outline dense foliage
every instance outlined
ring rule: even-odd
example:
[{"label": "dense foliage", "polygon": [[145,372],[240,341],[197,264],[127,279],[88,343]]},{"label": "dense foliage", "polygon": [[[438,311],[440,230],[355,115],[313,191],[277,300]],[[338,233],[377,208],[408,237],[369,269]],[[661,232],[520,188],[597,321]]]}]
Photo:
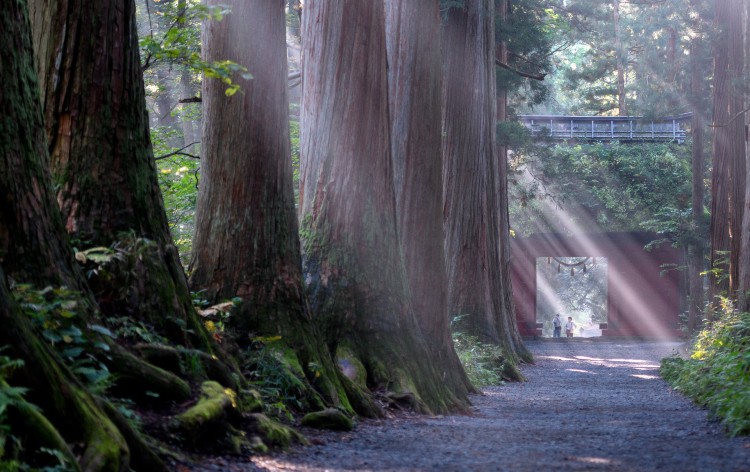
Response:
[{"label": "dense foliage", "polygon": [[676,239],[681,233],[686,231],[690,212],[691,176],[689,148],[681,145],[599,143],[553,146],[535,146],[522,150],[514,155],[511,164],[516,171],[513,190],[516,198],[510,209],[514,230],[522,234],[548,231],[560,227],[562,218],[569,229],[571,224],[583,232],[658,230]]},{"label": "dense foliage", "polygon": [[687,360],[676,356],[663,359],[661,373],[674,389],[690,397],[699,404],[707,407],[719,417],[731,435],[750,434],[750,313],[735,311],[728,301],[724,306],[724,312],[722,317],[709,325],[698,334],[691,356]]}]

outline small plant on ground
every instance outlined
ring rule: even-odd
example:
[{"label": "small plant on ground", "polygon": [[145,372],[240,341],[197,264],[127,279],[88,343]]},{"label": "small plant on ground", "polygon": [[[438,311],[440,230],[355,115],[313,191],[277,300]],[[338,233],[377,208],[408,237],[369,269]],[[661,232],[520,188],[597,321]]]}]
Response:
[{"label": "small plant on ground", "polygon": [[266,411],[269,415],[281,419],[292,420],[294,411],[298,412],[304,410],[305,406],[301,400],[305,397],[304,373],[298,363],[290,357],[279,336],[255,338],[245,354],[244,365],[244,373],[250,384],[261,394]]},{"label": "small plant on ground", "polygon": [[697,403],[708,408],[719,417],[732,436],[750,434],[750,313],[737,311],[729,304],[724,304],[723,315],[698,334],[690,358],[685,359],[675,356],[666,358],[662,361],[661,374],[674,388],[691,398]]},{"label": "small plant on ground", "polygon": [[496,346],[482,342],[476,337],[465,333],[458,329],[462,316],[457,316],[451,321],[454,347],[471,383],[477,387],[482,387],[503,384],[503,373],[506,368],[506,362],[501,350]]},{"label": "small plant on ground", "polygon": [[49,287],[39,290],[29,285],[20,284],[13,287],[13,295],[21,308],[41,335],[60,355],[73,372],[93,391],[97,393],[103,392],[111,385],[112,379],[106,366],[99,360],[99,356],[106,355],[110,348],[104,340],[115,336],[108,328],[101,325],[88,323],[84,320],[82,306],[85,302],[79,293],[63,287]]}]

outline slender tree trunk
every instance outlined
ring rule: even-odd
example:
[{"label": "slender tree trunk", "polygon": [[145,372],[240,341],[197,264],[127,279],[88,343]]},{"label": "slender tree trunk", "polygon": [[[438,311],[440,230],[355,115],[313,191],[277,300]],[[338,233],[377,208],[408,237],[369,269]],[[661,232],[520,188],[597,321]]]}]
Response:
[{"label": "slender tree trunk", "polygon": [[301,120],[301,208],[303,247],[303,264],[314,315],[325,331],[326,341],[342,366],[359,365],[366,371],[357,376],[371,388],[394,392],[397,398],[409,399],[424,410],[436,412],[449,410],[459,404],[442,383],[441,377],[418,330],[410,300],[408,284],[397,233],[388,105],[384,3],[371,1],[307,0],[303,17],[304,78]]},{"label": "slender tree trunk", "polygon": [[[704,280],[703,273],[705,269],[705,247],[703,235],[705,226],[704,207],[704,137],[703,102],[706,95],[708,86],[700,58],[705,56],[704,51],[707,45],[700,38],[694,38],[690,44],[691,102],[692,116],[692,157],[691,161],[692,175],[692,227],[695,234],[687,248],[688,260],[688,286],[689,296],[688,319],[688,330],[690,334],[695,333],[700,325],[705,307]],[[699,0],[691,0],[691,7],[698,7]],[[696,23],[701,20],[697,18]]]},{"label": "slender tree trunk", "polygon": [[445,261],[442,213],[442,162],[440,129],[441,117],[441,61],[439,48],[435,47],[440,41],[440,25],[439,2],[435,0],[424,0],[405,2],[398,0],[386,0],[386,22],[389,72],[388,77],[391,124],[391,145],[396,198],[397,227],[416,318],[433,356],[444,373],[445,382],[458,398],[465,399],[468,391],[474,391],[453,348],[447,302],[447,275]]},{"label": "slender tree trunk", "polygon": [[626,59],[622,44],[622,37],[620,19],[620,0],[613,0],[612,4],[613,8],[614,41],[616,60],[617,82],[618,108],[618,112],[620,116],[627,116],[625,84],[625,77]]},{"label": "slender tree trunk", "polygon": [[50,34],[38,33],[47,23],[31,24],[38,37],[47,37],[37,48],[37,64],[44,64],[42,82],[44,110],[53,173],[64,224],[79,248],[102,246],[119,248],[127,255],[125,263],[109,267],[113,277],[95,277],[90,280],[104,314],[137,317],[158,326],[161,332],[178,342],[206,344],[203,329],[194,312],[183,271],[169,232],[151,147],[143,81],[140,67],[134,0],[106,0],[84,5],[81,0],[31,0],[34,10],[55,12]]},{"label": "slender tree trunk", "polygon": [[[240,343],[248,343],[251,335],[281,335],[286,345],[294,348],[305,371],[313,364],[321,370],[306,372],[330,402],[348,404],[345,397],[339,398],[340,387],[335,369],[322,343],[314,337],[304,298],[299,238],[292,180],[286,78],[287,74],[284,9],[282,3],[263,0],[230,0],[232,13],[221,21],[209,21],[204,27],[204,52],[206,61],[231,60],[244,65],[254,72],[252,80],[234,79],[241,83],[241,92],[227,98],[224,84],[216,80],[205,80],[203,87],[204,133],[201,183],[198,196],[190,283],[194,289],[204,290],[207,297],[217,303],[223,299],[240,297],[243,301],[232,321],[242,335]],[[211,0],[209,4],[228,3]]]},{"label": "slender tree trunk", "polygon": [[443,138],[446,250],[449,286],[448,294],[449,314],[462,317],[463,328],[483,341],[501,346],[512,364],[525,355],[521,346],[514,344],[512,330],[517,330],[513,314],[503,310],[505,296],[509,297],[510,285],[504,282],[500,238],[503,207],[499,201],[500,177],[495,139],[496,107],[495,73],[494,4],[488,0],[470,0],[462,7],[451,8],[444,23],[443,34],[444,89]]},{"label": "slender tree trunk", "polygon": [[[704,245],[700,236],[704,225],[704,187],[703,178],[704,158],[703,154],[704,138],[703,121],[701,117],[702,109],[694,106],[693,110],[692,127],[693,138],[692,147],[692,225],[696,234],[688,248],[688,273],[690,302],[688,316],[688,331],[693,334],[697,329],[703,316],[704,304],[704,291],[702,274],[704,270]],[[699,85],[703,74],[695,60],[696,64],[691,65],[693,73],[693,86],[702,89]],[[704,90],[697,91],[694,87],[693,93],[703,92]]]},{"label": "slender tree trunk", "polygon": [[[178,125],[176,116],[172,113],[177,102],[176,97],[174,79],[171,65],[166,63],[151,65],[155,73],[158,87],[158,91],[155,98],[156,112],[151,118],[155,126],[168,128],[175,131]],[[153,34],[157,37],[162,37],[171,26],[166,15],[171,3],[167,1],[155,2],[151,0],[147,0],[149,11],[153,13],[150,21],[154,28]],[[174,148],[181,147],[182,139],[170,133],[167,139],[168,146]]]}]

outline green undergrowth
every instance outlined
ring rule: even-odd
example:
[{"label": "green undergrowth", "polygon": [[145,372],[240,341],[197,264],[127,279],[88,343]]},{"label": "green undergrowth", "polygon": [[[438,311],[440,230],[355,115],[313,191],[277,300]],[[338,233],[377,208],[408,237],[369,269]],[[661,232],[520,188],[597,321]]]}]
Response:
[{"label": "green undergrowth", "polygon": [[477,388],[502,384],[504,380],[503,372],[507,369],[506,361],[501,350],[498,346],[481,342],[478,338],[455,329],[458,316],[452,324],[454,329],[452,335],[455,350],[462,364],[471,383]]},{"label": "green undergrowth", "polygon": [[[287,347],[280,336],[254,338],[251,346],[243,355],[244,373],[249,382],[261,395],[263,399],[265,413],[273,417],[290,421],[294,419],[294,414],[311,410],[323,406],[318,398],[310,398],[311,390],[306,381],[305,373],[294,352]],[[308,366],[308,370],[315,371],[315,366]]]},{"label": "green undergrowth", "polygon": [[686,395],[699,404],[706,407],[720,419],[732,436],[750,434],[750,313],[728,309],[721,318],[708,326],[698,334],[689,358],[685,359],[675,356],[662,359],[661,374],[671,385],[674,389]]},{"label": "green undergrowth", "polygon": [[[11,472],[36,471],[49,472],[75,470],[70,464],[62,452],[52,448],[40,447],[30,449],[11,427],[10,411],[15,409],[18,414],[29,414],[38,413],[39,409],[24,398],[27,389],[9,385],[8,381],[14,370],[23,366],[23,361],[11,358],[2,354],[4,348],[0,348],[0,472]],[[33,466],[25,461],[31,457],[35,462],[45,464],[40,466]]]}]

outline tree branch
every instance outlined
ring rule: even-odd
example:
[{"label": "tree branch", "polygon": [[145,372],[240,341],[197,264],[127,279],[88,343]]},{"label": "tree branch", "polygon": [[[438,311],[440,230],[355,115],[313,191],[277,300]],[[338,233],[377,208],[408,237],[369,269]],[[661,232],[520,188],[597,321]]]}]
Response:
[{"label": "tree branch", "polygon": [[195,159],[200,160],[200,156],[197,156],[189,153],[183,152],[186,149],[193,145],[201,143],[199,142],[194,142],[187,145],[175,151],[159,156],[155,157],[154,160],[156,161],[168,158],[176,155],[180,155],[188,157]]},{"label": "tree branch", "polygon": [[495,64],[500,67],[504,69],[508,70],[520,76],[531,79],[540,81],[544,80],[547,74],[537,74],[527,73],[519,70],[503,62],[496,58],[495,60]]}]

